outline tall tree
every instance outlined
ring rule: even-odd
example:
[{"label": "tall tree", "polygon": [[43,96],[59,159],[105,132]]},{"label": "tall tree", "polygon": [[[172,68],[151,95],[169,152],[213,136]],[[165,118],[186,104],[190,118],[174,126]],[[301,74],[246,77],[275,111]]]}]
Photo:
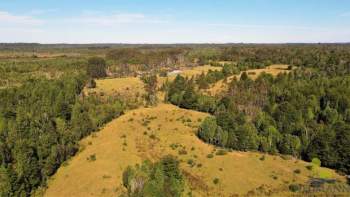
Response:
[{"label": "tall tree", "polygon": [[97,57],[92,57],[88,59],[87,72],[88,76],[89,76],[92,78],[102,78],[107,76],[106,69],[106,62],[103,58]]},{"label": "tall tree", "polygon": [[147,103],[147,104],[152,105],[158,104],[156,103],[158,102],[157,95],[157,88],[158,82],[157,75],[153,74],[149,74],[151,75],[146,75],[142,76],[141,80],[144,82],[144,87],[146,91],[146,95],[145,96]]}]

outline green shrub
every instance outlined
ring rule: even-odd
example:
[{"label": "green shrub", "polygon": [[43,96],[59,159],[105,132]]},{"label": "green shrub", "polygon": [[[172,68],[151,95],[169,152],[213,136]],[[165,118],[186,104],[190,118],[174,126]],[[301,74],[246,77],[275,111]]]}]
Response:
[{"label": "green shrub", "polygon": [[315,164],[313,165],[320,167],[321,166],[321,162],[320,159],[316,158],[313,158],[311,162],[313,163],[311,164]]},{"label": "green shrub", "polygon": [[207,155],[207,158],[213,158],[214,156],[214,155],[210,153],[210,154]]},{"label": "green shrub", "polygon": [[148,137],[151,137],[149,138],[153,140],[157,139],[156,135],[154,134],[152,134]]},{"label": "green shrub", "polygon": [[96,161],[96,156],[97,155],[93,154],[91,155],[86,159],[89,161]]},{"label": "green shrub", "polygon": [[189,163],[190,167],[194,167],[195,165],[195,163],[193,159],[188,159],[187,162],[188,165]]},{"label": "green shrub", "polygon": [[174,143],[170,145],[171,149],[174,150],[177,148],[178,148],[178,144],[174,144]]},{"label": "green shrub", "polygon": [[300,185],[296,184],[293,184],[289,185],[289,190],[293,192],[296,192],[300,190]]},{"label": "green shrub", "polygon": [[[179,162],[173,156],[167,156],[163,158],[158,162],[152,163],[149,161],[144,161],[141,165],[137,165],[134,167],[127,167],[123,173],[122,177],[123,183],[125,190],[124,196],[164,196],[165,193],[168,196],[183,196],[182,194],[184,190],[185,182],[184,177],[179,167]],[[144,184],[137,184],[141,182]]]},{"label": "green shrub", "polygon": [[216,154],[216,155],[220,155],[218,156],[222,155],[226,155],[227,153],[227,151],[223,149],[221,149],[217,151]]},{"label": "green shrub", "polygon": [[219,179],[217,178],[216,177],[213,181],[213,182],[216,186],[219,182]]}]

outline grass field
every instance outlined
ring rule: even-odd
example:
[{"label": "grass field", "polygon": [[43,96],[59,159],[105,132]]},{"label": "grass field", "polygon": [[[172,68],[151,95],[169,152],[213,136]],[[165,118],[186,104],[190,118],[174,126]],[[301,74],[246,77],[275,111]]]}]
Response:
[{"label": "grass field", "polygon": [[[276,76],[280,73],[289,73],[290,71],[291,70],[287,70],[288,66],[289,65],[272,65],[262,69],[251,69],[246,71],[249,77],[254,80],[262,73],[265,73],[270,74],[274,76]],[[224,80],[220,80],[211,87],[205,91],[207,93],[211,95],[215,95],[221,93],[221,92],[226,90],[227,86],[228,85],[224,83]],[[239,79],[242,73],[242,72],[239,74],[228,77],[227,82],[228,84],[235,76],[238,80]]]},{"label": "grass field", "polygon": [[136,77],[127,77],[125,78],[111,78],[96,80],[96,87],[97,88],[86,90],[90,92],[95,92],[99,94],[101,93],[110,95],[117,94],[122,94],[130,92],[130,93],[137,94],[143,94],[144,92],[144,85],[140,78]]},{"label": "grass field", "polygon": [[[85,93],[90,94],[95,93],[99,95],[104,95],[108,96],[113,95],[120,95],[125,96],[131,99],[134,99],[141,96],[145,93],[144,86],[143,82],[141,81],[139,77],[127,77],[123,78],[114,78],[100,79],[96,80],[96,88],[92,89],[85,89]],[[205,65],[207,66],[199,66],[191,68],[182,68],[180,75],[187,77],[190,77],[201,74],[202,72],[206,73],[210,70],[220,70],[222,67],[214,67]],[[171,81],[175,79],[176,75],[171,75],[167,77],[158,77],[158,87],[161,87],[163,83],[167,80]],[[164,98],[163,92],[159,92],[159,98]]]},{"label": "grass field", "polygon": [[[122,185],[122,172],[129,165],[133,165],[147,159],[154,161],[165,155],[170,154],[177,156],[181,163],[181,168],[186,178],[186,194],[191,191],[193,196],[228,196],[236,194],[246,194],[253,191],[257,194],[262,191],[268,191],[277,196],[290,194],[288,190],[288,183],[305,183],[314,172],[306,169],[308,163],[294,159],[286,160],[278,156],[265,155],[251,152],[228,152],[224,155],[216,155],[220,152],[212,146],[204,143],[196,137],[196,132],[199,124],[208,115],[203,113],[181,109],[169,104],[160,104],[153,108],[141,108],[130,111],[106,125],[102,130],[82,140],[80,152],[62,167],[58,171],[49,182],[45,196],[51,197],[64,196],[116,196],[125,190]],[[320,168],[319,173],[327,174],[334,178],[341,178],[332,170]],[[297,174],[293,171],[297,169],[301,171]],[[218,183],[214,185],[214,179],[218,179]]]},{"label": "grass field", "polygon": [[[199,66],[188,68],[190,67],[186,67],[179,69],[180,73],[178,73],[182,76],[190,78],[195,76],[198,75],[202,74],[203,72],[206,73],[210,70],[214,71],[216,70],[220,70],[223,68],[221,67],[215,67],[208,65],[202,65],[204,66]],[[167,77],[160,77],[159,81],[162,82],[163,82],[167,79],[171,81],[172,80],[177,76],[175,73],[174,75],[170,75]]]}]

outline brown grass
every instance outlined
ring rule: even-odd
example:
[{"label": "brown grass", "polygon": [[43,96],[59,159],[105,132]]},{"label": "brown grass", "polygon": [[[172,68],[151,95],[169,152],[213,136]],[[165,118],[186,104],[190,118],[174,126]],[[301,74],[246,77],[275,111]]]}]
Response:
[{"label": "brown grass", "polygon": [[[214,147],[204,143],[196,137],[196,131],[200,123],[198,119],[204,119],[208,114],[178,108],[172,105],[160,104],[153,108],[142,108],[130,111],[124,115],[114,120],[99,132],[88,137],[81,141],[82,151],[68,162],[67,166],[61,167],[49,182],[45,196],[108,196],[116,196],[124,190],[122,183],[122,172],[129,165],[133,165],[147,159],[154,161],[165,155],[170,154],[177,156],[181,163],[181,167],[187,180],[186,193],[191,190],[194,196],[229,196],[235,194],[245,194],[263,185],[276,193],[280,192],[287,193],[285,185],[292,182],[305,183],[312,172],[308,171],[305,167],[307,163],[296,159],[284,160],[278,156],[266,155],[263,162],[259,158],[263,155],[259,153],[234,151],[222,156],[214,155],[214,158],[207,158],[207,155],[214,152]],[[322,168],[334,177],[339,178],[333,170]],[[86,159],[95,153],[96,161],[90,161]],[[191,158],[196,165],[192,168],[187,162]],[[212,181],[216,178],[220,179],[219,184],[215,185]],[[301,174],[292,173],[296,169],[301,169]],[[187,154],[178,154],[181,149],[186,150]],[[279,178],[274,179],[275,175]]]},{"label": "brown grass", "polygon": [[[291,70],[287,70],[288,66],[289,65],[272,65],[262,69],[251,69],[246,71],[249,77],[254,80],[261,74],[264,73],[270,74],[274,76],[276,76],[280,73],[289,73],[290,71]],[[228,85],[224,83],[224,80],[220,80],[207,90],[204,92],[210,95],[217,95],[226,90],[227,86]],[[228,77],[227,82],[228,83],[233,80],[234,76],[235,77],[238,79],[239,79],[242,73],[242,72],[239,74]]]}]

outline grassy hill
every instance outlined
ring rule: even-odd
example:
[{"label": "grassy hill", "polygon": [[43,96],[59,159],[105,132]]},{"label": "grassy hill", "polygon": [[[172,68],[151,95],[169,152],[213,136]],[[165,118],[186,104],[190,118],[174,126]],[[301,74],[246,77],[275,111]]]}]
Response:
[{"label": "grassy hill", "polygon": [[[250,69],[246,71],[249,77],[254,80],[261,74],[264,73],[271,74],[272,76],[276,76],[280,73],[288,73],[291,71],[286,69],[288,69],[288,65],[281,65],[275,64],[277,65],[271,65],[261,69]],[[226,90],[227,90],[227,83],[230,83],[234,78],[235,76],[238,80],[243,72],[241,72],[241,73],[237,75],[233,75],[229,77],[228,78],[226,83],[224,83],[224,80],[221,80],[217,82],[208,89],[204,92],[210,95],[217,95]]]},{"label": "grassy hill", "polygon": [[212,146],[204,143],[196,137],[197,127],[207,114],[178,108],[172,105],[160,104],[153,108],[142,108],[130,111],[124,115],[108,124],[100,131],[95,133],[81,141],[81,151],[56,173],[49,182],[45,196],[116,196],[125,190],[122,184],[122,172],[129,165],[133,165],[147,159],[155,161],[165,155],[176,155],[181,162],[181,168],[186,178],[186,190],[184,194],[190,193],[194,196],[226,196],[251,194],[264,195],[268,193],[276,196],[292,194],[288,189],[288,185],[292,183],[305,184],[311,176],[318,176],[325,173],[328,177],[344,180],[332,170],[320,168],[316,171],[312,171],[305,168],[310,164],[299,160],[250,152],[239,152],[235,151],[229,152],[219,150]]}]

